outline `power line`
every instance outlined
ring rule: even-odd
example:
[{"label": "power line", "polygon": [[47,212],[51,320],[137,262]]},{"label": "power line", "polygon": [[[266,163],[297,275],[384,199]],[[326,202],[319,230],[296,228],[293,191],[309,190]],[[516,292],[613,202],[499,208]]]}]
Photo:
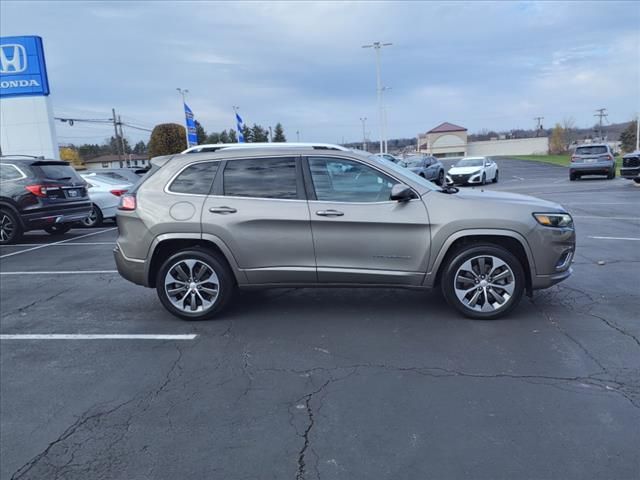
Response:
[{"label": "power line", "polygon": [[606,112],[607,108],[601,108],[594,111],[598,112],[594,114],[594,116],[599,117],[599,136],[600,140],[604,140],[603,131],[603,119],[607,119],[608,113]]}]

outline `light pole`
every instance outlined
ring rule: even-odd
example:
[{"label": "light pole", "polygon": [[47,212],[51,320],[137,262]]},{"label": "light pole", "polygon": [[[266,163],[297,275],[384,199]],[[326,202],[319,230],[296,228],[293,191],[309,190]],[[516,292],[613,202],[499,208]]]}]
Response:
[{"label": "light pole", "polygon": [[381,97],[382,101],[383,121],[383,126],[384,148],[384,153],[388,153],[387,136],[387,126],[388,128],[387,119],[387,110],[386,105],[384,101],[384,92],[391,89],[391,87],[386,87],[386,86],[382,88]]},{"label": "light pole", "polygon": [[[190,92],[186,89],[176,88],[176,89],[179,93],[181,95],[182,101],[182,105],[183,115],[185,115],[185,119],[186,121],[185,103],[186,105],[185,96]],[[185,132],[186,148],[189,148],[189,135],[188,128],[185,120]]]},{"label": "light pole", "polygon": [[296,132],[297,140],[298,144],[300,141],[300,131],[298,130]]},{"label": "light pole", "polygon": [[374,42],[373,44],[363,45],[362,48],[374,48],[376,55],[376,68],[377,90],[377,98],[379,114],[380,134],[380,139],[379,143],[380,153],[383,153],[384,134],[383,119],[382,102],[381,104],[382,90],[381,76],[380,65],[380,49],[383,47],[392,45],[392,43],[388,43]]},{"label": "light pole", "polygon": [[366,133],[366,123],[367,117],[361,117],[360,120],[362,123],[362,128],[363,138],[362,147],[365,152],[367,150]]},{"label": "light pole", "polygon": [[636,118],[636,152],[640,151],[640,113]]}]

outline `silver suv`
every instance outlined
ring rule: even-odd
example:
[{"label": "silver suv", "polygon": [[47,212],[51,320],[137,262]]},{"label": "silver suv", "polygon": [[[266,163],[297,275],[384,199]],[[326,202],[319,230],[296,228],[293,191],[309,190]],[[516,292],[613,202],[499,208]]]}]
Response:
[{"label": "silver suv", "polygon": [[137,187],[122,197],[118,217],[119,235],[114,255],[120,275],[135,283],[156,289],[162,304],[173,314],[188,321],[209,318],[223,310],[236,288],[342,286],[425,288],[440,287],[447,301],[461,313],[474,319],[494,319],[516,308],[524,291],[546,288],[569,277],[575,246],[575,233],[571,216],[558,204],[520,195],[485,191],[460,192],[452,187],[441,188],[406,169],[384,159],[355,152],[301,148],[226,150],[215,152],[153,158],[151,171]]},{"label": "silver suv", "polygon": [[574,181],[584,175],[606,175],[607,179],[614,179],[616,175],[616,166],[615,157],[613,152],[608,144],[590,144],[578,146],[575,151],[571,156],[569,170],[570,181]]}]

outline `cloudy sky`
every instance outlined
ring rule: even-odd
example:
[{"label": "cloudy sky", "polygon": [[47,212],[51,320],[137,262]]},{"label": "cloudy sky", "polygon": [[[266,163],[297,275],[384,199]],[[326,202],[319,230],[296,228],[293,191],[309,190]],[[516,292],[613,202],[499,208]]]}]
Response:
[{"label": "cloudy sky", "polygon": [[[544,116],[545,127],[572,116],[579,127],[593,125],[595,108],[607,107],[610,122],[628,121],[640,108],[640,3],[634,2],[374,2],[44,2],[3,0],[0,4],[0,32],[2,36],[33,34],[43,36],[55,114],[85,118],[109,118],[112,106],[128,121],[149,128],[158,123],[183,120],[177,87],[189,89],[188,103],[208,132],[234,127],[232,105],[238,105],[246,122],[267,125],[282,122],[291,141],[298,129],[303,141],[359,141],[362,136],[360,117],[367,117],[367,129],[374,139],[378,137],[374,52],[360,47],[375,41],[394,43],[382,52],[382,84],[391,88],[386,95],[390,138],[411,137],[446,120],[465,126],[472,132],[484,129],[502,130],[534,127],[533,117]],[[60,142],[99,142],[111,133],[109,126],[57,125]],[[129,129],[125,133],[133,140],[146,137],[146,133]]]}]

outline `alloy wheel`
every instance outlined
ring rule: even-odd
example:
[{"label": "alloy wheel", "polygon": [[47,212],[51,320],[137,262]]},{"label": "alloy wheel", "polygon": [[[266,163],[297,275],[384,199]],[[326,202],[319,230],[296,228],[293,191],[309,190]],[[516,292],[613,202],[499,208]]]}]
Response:
[{"label": "alloy wheel", "polygon": [[97,223],[98,217],[98,212],[97,212],[95,207],[93,207],[89,216],[82,220],[82,224],[87,227],[91,227],[95,225]]},{"label": "alloy wheel", "polygon": [[4,242],[8,242],[12,237],[15,231],[15,225],[11,217],[3,212],[0,222],[0,241]]},{"label": "alloy wheel", "polygon": [[458,269],[454,277],[454,288],[456,296],[465,307],[478,312],[495,312],[505,307],[514,293],[515,287],[515,275],[507,263],[494,255],[480,255],[465,261]]},{"label": "alloy wheel", "polygon": [[213,307],[220,293],[220,281],[215,271],[212,267],[201,260],[195,259],[184,259],[178,261],[168,269],[164,282],[164,289],[167,297],[173,306],[179,310],[187,313],[200,312],[206,311]]}]

